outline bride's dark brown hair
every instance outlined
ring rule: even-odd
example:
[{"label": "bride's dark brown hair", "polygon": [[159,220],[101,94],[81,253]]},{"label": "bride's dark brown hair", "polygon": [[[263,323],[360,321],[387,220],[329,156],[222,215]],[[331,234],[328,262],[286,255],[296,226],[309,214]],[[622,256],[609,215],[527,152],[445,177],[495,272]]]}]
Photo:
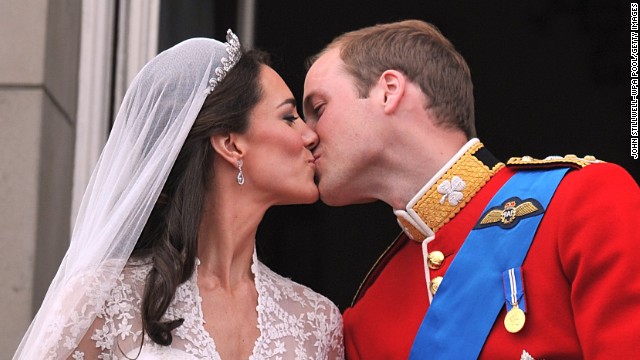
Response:
[{"label": "bride's dark brown hair", "polygon": [[131,257],[151,257],[152,267],[147,277],[141,310],[143,329],[153,341],[161,345],[170,345],[172,341],[171,331],[181,325],[185,319],[162,320],[179,286],[191,277],[195,268],[198,231],[207,185],[212,176],[213,152],[209,139],[213,134],[236,133],[244,133],[248,128],[250,112],[262,97],[263,90],[259,78],[261,64],[269,65],[268,55],[259,51],[251,50],[244,53],[238,62],[207,98],[175,162],[161,193],[134,249]]}]

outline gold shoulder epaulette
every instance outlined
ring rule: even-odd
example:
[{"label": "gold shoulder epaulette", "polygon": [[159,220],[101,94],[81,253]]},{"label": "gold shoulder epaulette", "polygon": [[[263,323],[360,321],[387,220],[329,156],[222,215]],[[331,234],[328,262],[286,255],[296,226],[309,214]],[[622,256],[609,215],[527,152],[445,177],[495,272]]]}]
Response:
[{"label": "gold shoulder epaulette", "polygon": [[544,159],[537,159],[529,156],[517,157],[513,157],[508,160],[507,165],[508,167],[523,168],[548,168],[564,166],[568,166],[574,168],[582,168],[593,163],[599,163],[604,162],[590,155],[585,156],[581,158],[571,154],[563,156],[549,156]]}]

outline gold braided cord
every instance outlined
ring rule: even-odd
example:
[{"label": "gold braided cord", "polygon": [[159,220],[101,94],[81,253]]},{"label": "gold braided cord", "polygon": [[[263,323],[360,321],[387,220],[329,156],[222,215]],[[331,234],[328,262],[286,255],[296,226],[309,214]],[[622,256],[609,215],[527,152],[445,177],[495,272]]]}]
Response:
[{"label": "gold braided cord", "polygon": [[604,162],[590,155],[585,156],[581,158],[571,154],[563,156],[551,156],[544,159],[537,159],[529,156],[519,157],[513,157],[508,160],[507,165],[515,167],[528,167],[553,166],[570,166],[576,168],[581,168],[589,165],[593,163],[597,163]]}]

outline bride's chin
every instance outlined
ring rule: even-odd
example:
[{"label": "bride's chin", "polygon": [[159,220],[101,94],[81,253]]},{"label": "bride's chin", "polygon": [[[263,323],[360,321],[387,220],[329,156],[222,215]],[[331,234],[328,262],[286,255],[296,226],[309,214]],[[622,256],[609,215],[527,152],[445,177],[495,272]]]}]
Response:
[{"label": "bride's chin", "polygon": [[314,183],[313,185],[309,186],[308,190],[303,193],[300,193],[292,203],[293,204],[312,204],[319,200],[319,192],[317,187],[316,187]]},{"label": "bride's chin", "polygon": [[318,188],[317,188],[314,183],[314,187],[315,191],[313,191],[313,192],[308,203],[309,204],[315,203],[315,202],[319,200],[319,193]]},{"label": "bride's chin", "polygon": [[319,198],[319,192],[317,187],[312,183],[313,184],[308,187],[308,189],[300,198],[299,204],[311,204],[316,202]]}]

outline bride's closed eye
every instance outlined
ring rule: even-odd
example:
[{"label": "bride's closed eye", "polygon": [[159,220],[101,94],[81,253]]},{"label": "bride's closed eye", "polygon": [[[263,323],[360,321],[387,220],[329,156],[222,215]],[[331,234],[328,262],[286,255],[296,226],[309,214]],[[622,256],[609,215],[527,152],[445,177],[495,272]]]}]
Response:
[{"label": "bride's closed eye", "polygon": [[291,114],[284,116],[283,119],[284,120],[291,123],[295,122],[295,120],[299,119],[299,116],[292,114]]}]

